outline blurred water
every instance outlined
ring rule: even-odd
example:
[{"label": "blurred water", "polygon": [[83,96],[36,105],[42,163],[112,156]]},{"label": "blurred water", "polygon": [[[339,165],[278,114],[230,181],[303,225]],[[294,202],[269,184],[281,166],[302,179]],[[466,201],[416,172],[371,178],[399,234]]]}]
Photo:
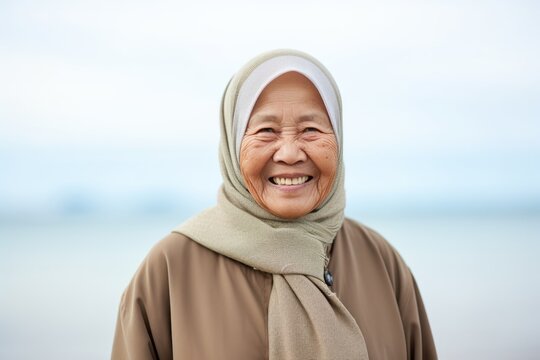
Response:
[{"label": "blurred water", "polygon": [[[0,359],[104,359],[109,357],[116,318],[116,313],[121,293],[150,247],[186,216],[179,213],[160,216],[135,218],[67,217],[37,221],[1,222],[0,228]],[[398,249],[414,272],[423,294],[441,359],[537,359],[540,355],[536,331],[540,318],[536,308],[540,300],[538,256],[540,252],[540,217],[539,213],[491,216],[383,216],[357,213],[351,216],[378,230]]]}]

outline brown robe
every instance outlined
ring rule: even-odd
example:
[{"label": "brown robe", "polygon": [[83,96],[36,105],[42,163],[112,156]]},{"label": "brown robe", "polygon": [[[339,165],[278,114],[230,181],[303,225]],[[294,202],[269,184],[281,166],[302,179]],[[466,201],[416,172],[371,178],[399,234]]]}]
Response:
[{"label": "brown robe", "polygon": [[[122,296],[111,359],[236,359],[268,359],[268,306],[272,283],[272,276],[212,251],[178,233],[172,233],[154,246],[139,268]],[[419,292],[412,274],[397,252],[376,232],[365,226],[346,219],[332,246],[329,268],[334,277],[333,290],[355,319],[364,336],[370,359],[437,359],[429,324]]]}]

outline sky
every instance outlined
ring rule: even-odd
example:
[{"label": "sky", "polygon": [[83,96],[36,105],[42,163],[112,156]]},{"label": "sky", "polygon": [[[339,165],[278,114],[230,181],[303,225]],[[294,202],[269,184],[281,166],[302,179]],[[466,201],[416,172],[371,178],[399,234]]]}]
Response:
[{"label": "sky", "polygon": [[[260,52],[276,48],[295,48],[313,54],[329,68],[341,89],[344,106],[344,141],[348,193],[372,204],[378,202],[420,203],[435,199],[448,203],[457,198],[477,202],[497,200],[540,203],[540,141],[540,52],[538,19],[540,7],[535,1],[337,1],[333,3],[310,1],[260,3],[244,1],[219,2],[139,1],[22,1],[3,1],[0,7],[0,180],[4,214],[22,207],[31,210],[74,193],[120,203],[123,197],[149,196],[157,191],[172,197],[186,197],[196,189],[206,204],[215,193],[198,187],[201,182],[216,189],[220,182],[217,158],[219,99],[228,80],[241,65]],[[132,169],[145,158],[145,172]],[[163,171],[174,179],[163,180]]]}]

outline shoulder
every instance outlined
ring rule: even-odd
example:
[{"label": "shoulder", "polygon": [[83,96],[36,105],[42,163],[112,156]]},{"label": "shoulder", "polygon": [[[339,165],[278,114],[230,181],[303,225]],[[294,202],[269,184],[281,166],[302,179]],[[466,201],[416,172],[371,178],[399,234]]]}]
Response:
[{"label": "shoulder", "polygon": [[209,249],[201,245],[187,236],[175,231],[173,231],[160,240],[151,248],[144,261],[151,264],[160,263],[166,263],[186,261],[194,257],[215,257],[220,255]]},{"label": "shoulder", "polygon": [[365,225],[352,219],[346,218],[340,230],[336,239],[337,245],[341,247],[345,247],[355,256],[359,258],[358,261],[371,264],[375,264],[383,267],[395,291],[399,291],[402,287],[411,288],[413,280],[409,268],[399,253],[380,233]]},{"label": "shoulder", "polygon": [[136,282],[145,279],[151,278],[154,283],[161,283],[161,286],[173,286],[177,283],[187,281],[191,283],[195,279],[214,279],[217,272],[235,274],[247,272],[251,267],[210,249],[201,244],[184,234],[173,231],[156,243],[150,250],[142,262],[134,276],[132,282]]},{"label": "shoulder", "polygon": [[377,231],[366,225],[351,219],[346,218],[338,234],[338,239],[342,241],[350,242],[352,246],[368,247],[379,253],[383,257],[388,260],[392,260],[403,261],[395,248]]},{"label": "shoulder", "polygon": [[203,263],[209,259],[215,258],[219,255],[197,243],[185,235],[175,232],[171,232],[152,246],[149,251],[140,264],[126,290],[130,292],[133,288],[150,287],[155,289],[167,287],[170,279],[178,274],[184,268]]}]

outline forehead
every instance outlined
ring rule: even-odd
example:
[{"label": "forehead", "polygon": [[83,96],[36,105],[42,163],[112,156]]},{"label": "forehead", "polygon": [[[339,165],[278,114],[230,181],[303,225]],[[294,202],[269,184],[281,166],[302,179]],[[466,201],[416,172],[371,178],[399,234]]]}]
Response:
[{"label": "forehead", "polygon": [[302,74],[295,72],[288,72],[278,77],[269,83],[263,90],[259,96],[252,110],[252,115],[262,109],[270,107],[274,104],[290,103],[294,103],[298,106],[307,110],[311,109],[326,112],[326,108],[318,90],[310,80]]}]

